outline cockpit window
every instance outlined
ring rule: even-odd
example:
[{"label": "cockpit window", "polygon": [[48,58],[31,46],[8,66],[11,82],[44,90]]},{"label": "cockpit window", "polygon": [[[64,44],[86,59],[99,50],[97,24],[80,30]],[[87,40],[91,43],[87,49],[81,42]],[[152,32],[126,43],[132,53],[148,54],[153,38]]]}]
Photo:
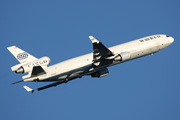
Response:
[{"label": "cockpit window", "polygon": [[169,37],[167,34],[166,37]]}]

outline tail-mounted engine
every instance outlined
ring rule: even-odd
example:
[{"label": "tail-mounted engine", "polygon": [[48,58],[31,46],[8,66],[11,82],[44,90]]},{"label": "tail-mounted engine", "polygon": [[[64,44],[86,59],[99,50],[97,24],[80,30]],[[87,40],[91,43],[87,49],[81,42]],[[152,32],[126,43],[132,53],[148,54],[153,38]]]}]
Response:
[{"label": "tail-mounted engine", "polygon": [[26,62],[24,63],[19,64],[12,67],[11,66],[12,71],[15,71],[17,73],[24,73],[31,72],[34,66],[40,66],[45,67],[50,64],[50,58],[46,56],[44,57],[43,57],[34,61],[27,63]]}]

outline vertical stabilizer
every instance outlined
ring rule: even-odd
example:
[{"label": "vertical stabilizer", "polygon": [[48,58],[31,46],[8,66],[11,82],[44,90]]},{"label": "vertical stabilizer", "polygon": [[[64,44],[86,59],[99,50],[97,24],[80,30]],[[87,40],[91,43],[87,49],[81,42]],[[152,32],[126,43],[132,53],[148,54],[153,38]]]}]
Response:
[{"label": "vertical stabilizer", "polygon": [[19,48],[15,46],[12,46],[7,48],[13,55],[20,63],[29,62],[36,60],[37,60],[37,58],[24,51]]}]

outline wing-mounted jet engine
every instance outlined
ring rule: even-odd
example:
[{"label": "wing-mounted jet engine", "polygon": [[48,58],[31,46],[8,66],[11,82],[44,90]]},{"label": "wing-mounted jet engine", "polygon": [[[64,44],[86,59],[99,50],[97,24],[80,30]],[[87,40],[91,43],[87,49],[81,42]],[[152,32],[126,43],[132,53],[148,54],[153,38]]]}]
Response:
[{"label": "wing-mounted jet engine", "polygon": [[122,53],[114,55],[114,56],[107,57],[106,59],[110,59],[108,60],[113,59],[115,61],[122,61],[122,62],[126,61],[130,59],[130,53],[128,52],[122,52]]}]

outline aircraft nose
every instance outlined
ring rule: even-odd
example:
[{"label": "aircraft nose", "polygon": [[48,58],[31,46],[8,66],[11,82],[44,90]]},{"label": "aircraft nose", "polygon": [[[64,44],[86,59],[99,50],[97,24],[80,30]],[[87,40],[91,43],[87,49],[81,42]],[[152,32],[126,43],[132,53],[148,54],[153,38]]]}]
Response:
[{"label": "aircraft nose", "polygon": [[168,39],[168,43],[169,45],[173,43],[174,42],[174,38],[170,36],[166,35],[166,36]]},{"label": "aircraft nose", "polygon": [[171,45],[174,41],[174,38],[173,37],[169,37],[169,42]]}]

